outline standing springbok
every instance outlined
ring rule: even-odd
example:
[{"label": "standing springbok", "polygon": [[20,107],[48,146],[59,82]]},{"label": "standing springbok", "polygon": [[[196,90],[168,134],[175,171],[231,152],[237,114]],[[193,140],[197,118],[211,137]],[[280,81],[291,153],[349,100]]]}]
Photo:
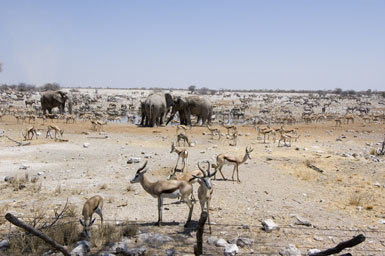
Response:
[{"label": "standing springbok", "polygon": [[211,182],[211,177],[215,175],[216,171],[212,174],[210,174],[210,162],[206,160],[207,164],[207,173],[202,169],[198,161],[198,167],[201,172],[204,176],[193,175],[194,178],[199,178],[198,183],[199,181],[200,185],[198,189],[198,197],[201,207],[201,212],[205,211],[206,209],[208,216],[209,231],[211,235],[211,226],[209,210],[210,210],[210,201],[212,196],[213,190],[213,188]]},{"label": "standing springbok", "polygon": [[93,212],[99,215],[101,219],[101,225],[103,225],[103,216],[102,211],[103,203],[103,199],[100,195],[95,195],[87,200],[84,204],[82,212],[83,218],[83,219],[84,220],[80,219],[79,220],[83,228],[83,231],[87,238],[90,238],[90,229],[93,224],[94,224],[95,220],[95,219],[96,218],[92,219]]},{"label": "standing springbok", "polygon": [[182,161],[183,165],[182,171],[184,171],[186,165],[186,161],[188,156],[188,152],[186,148],[176,147],[175,148],[174,142],[172,142],[170,154],[174,152],[178,154],[178,157],[175,168],[173,169],[176,169],[178,165],[180,157],[181,159],[182,157]]},{"label": "standing springbok", "polygon": [[[222,172],[222,169],[224,165],[233,165],[234,167],[232,177],[233,182],[234,180],[234,176],[235,170],[237,173],[237,181],[240,182],[239,177],[239,166],[247,161],[247,159],[251,159],[250,153],[254,150],[251,148],[247,148],[246,146],[245,154],[243,158],[234,156],[230,154],[221,154],[217,156],[217,163],[212,165],[216,170],[217,171],[218,169],[223,179],[226,180]],[[214,176],[214,181],[216,178],[214,174]]]},{"label": "standing springbok", "polygon": [[158,199],[158,220],[157,224],[161,227],[162,218],[163,198],[175,198],[180,197],[188,205],[189,209],[189,214],[185,225],[186,227],[191,220],[194,205],[190,197],[191,193],[192,195],[193,188],[191,184],[185,181],[175,180],[161,180],[154,182],[150,182],[144,175],[147,171],[146,164],[147,166],[147,161],[142,167],[138,169],[134,178],[129,182],[134,183],[140,183],[145,191],[154,197]]}]

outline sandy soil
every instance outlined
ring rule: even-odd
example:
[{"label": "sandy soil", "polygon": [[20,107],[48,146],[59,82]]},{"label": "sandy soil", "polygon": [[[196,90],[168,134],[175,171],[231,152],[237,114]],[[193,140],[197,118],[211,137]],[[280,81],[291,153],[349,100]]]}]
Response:
[{"label": "sandy soil", "polygon": [[[373,149],[377,149],[384,138],[384,124],[357,124],[337,128],[328,123],[302,124],[287,127],[297,128],[301,138],[290,147],[279,147],[271,140],[265,145],[252,127],[239,127],[240,135],[237,147],[229,146],[229,140],[212,140],[210,135],[203,135],[207,128],[195,127],[187,133],[196,146],[189,148],[188,170],[195,168],[198,161],[209,160],[214,163],[217,153],[228,153],[243,156],[246,146],[253,146],[252,159],[240,167],[240,182],[217,180],[213,182],[215,190],[211,204],[211,218],[214,223],[213,235],[229,239],[244,234],[256,239],[257,243],[251,248],[243,248],[240,252],[277,252],[278,245],[282,247],[290,243],[297,245],[304,253],[309,248],[327,248],[358,233],[364,233],[371,238],[365,245],[353,250],[358,255],[381,255],[385,250],[385,226],[378,221],[385,219],[385,165],[382,158],[379,163],[366,158]],[[103,135],[108,135],[108,139],[96,139],[100,135],[92,131],[90,123],[79,121],[74,125],[54,122],[65,130],[63,138],[69,142],[59,142],[45,138],[46,127],[38,123],[34,125],[43,133],[38,140],[32,140],[30,146],[19,147],[5,137],[0,137],[0,176],[24,177],[26,173],[31,177],[38,175],[39,181],[16,191],[13,186],[1,180],[0,208],[2,215],[8,211],[27,218],[37,211],[52,212],[54,208],[65,203],[67,199],[78,208],[79,217],[83,201],[97,193],[105,197],[104,214],[106,220],[134,220],[151,223],[157,220],[156,200],[146,193],[139,184],[131,185],[129,181],[133,178],[137,169],[148,159],[150,171],[147,175],[151,180],[165,179],[175,164],[177,157],[175,153],[170,154],[170,145],[175,139],[175,127],[143,128],[125,124],[111,123],[105,126]],[[175,221],[181,224],[166,226],[163,231],[170,234],[182,229],[187,216],[187,206],[168,199],[162,217],[166,223]],[[29,124],[17,124],[13,117],[7,116],[0,121],[0,127],[12,138],[22,140],[21,130]],[[271,217],[282,228],[282,232],[265,233],[260,230],[260,221]],[[295,223],[294,214],[309,221],[317,228],[301,230]],[[126,164],[129,157],[139,157],[143,160],[137,164]],[[199,220],[200,208],[196,203],[193,215],[195,221]],[[223,167],[225,177],[231,179],[232,167]],[[307,161],[323,170],[322,174],[306,166]],[[1,219],[2,234],[8,232],[9,226]],[[194,235],[190,235],[181,244],[192,244]],[[240,229],[241,224],[247,224],[251,229]],[[314,235],[323,236],[323,240],[314,239]],[[210,248],[212,254],[219,251],[215,248]],[[84,142],[90,144],[88,148],[83,147]],[[345,138],[337,141],[342,134]],[[235,226],[222,226],[228,223]]]}]

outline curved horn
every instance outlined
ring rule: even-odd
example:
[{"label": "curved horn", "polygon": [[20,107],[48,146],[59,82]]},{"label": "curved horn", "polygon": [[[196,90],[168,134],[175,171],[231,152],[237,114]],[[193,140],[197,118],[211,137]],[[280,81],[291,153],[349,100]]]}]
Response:
[{"label": "curved horn", "polygon": [[210,161],[206,160],[208,161],[204,161],[206,162],[208,167],[207,166],[207,171],[208,177],[212,177],[210,175]]},{"label": "curved horn", "polygon": [[146,166],[148,162],[147,160],[144,165],[140,168],[137,170],[137,174],[138,173],[143,170]]},{"label": "curved horn", "polygon": [[197,165],[199,169],[200,169],[204,176],[205,177],[207,177],[207,173],[202,169],[199,162],[198,161]]}]

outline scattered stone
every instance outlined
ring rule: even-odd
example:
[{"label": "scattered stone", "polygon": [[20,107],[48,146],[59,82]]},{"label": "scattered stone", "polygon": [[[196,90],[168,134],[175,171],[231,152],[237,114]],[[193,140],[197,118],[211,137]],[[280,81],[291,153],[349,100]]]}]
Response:
[{"label": "scattered stone", "polygon": [[176,250],[172,248],[170,249],[165,250],[166,256],[173,256],[178,254]]},{"label": "scattered stone", "polygon": [[317,253],[321,252],[321,250],[317,249],[309,249],[308,251],[308,255],[310,256]]},{"label": "scattered stone", "polygon": [[140,159],[142,158],[132,157],[127,160],[127,164],[138,163],[142,160]]},{"label": "scattered stone", "polygon": [[294,217],[298,220],[294,223],[297,225],[302,225],[310,227],[312,227],[312,225],[309,221],[305,220],[302,218],[295,215],[291,215],[291,217]]},{"label": "scattered stone", "polygon": [[219,240],[218,238],[215,242],[215,246],[220,247],[226,247],[224,246],[228,245],[227,241],[221,238]]},{"label": "scattered stone", "polygon": [[236,242],[237,245],[242,248],[246,246],[250,246],[254,243],[254,239],[249,238],[245,237],[238,237],[238,238]]},{"label": "scattered stone", "polygon": [[238,246],[235,244],[227,244],[225,247],[224,251],[224,255],[226,256],[230,256],[235,255],[239,252]]},{"label": "scattered stone", "polygon": [[84,143],[83,146],[83,148],[88,148],[90,145],[90,143]]},{"label": "scattered stone", "polygon": [[206,132],[202,132],[202,135],[206,135],[207,133]]},{"label": "scattered stone", "polygon": [[314,240],[318,241],[322,241],[325,240],[321,237],[314,235],[313,238]]},{"label": "scattered stone", "polygon": [[28,167],[29,169],[29,166],[22,164],[19,168],[20,169],[24,169],[25,171]]},{"label": "scattered stone", "polygon": [[295,245],[291,244],[289,244],[288,247],[285,248],[280,250],[279,254],[282,256],[301,256],[301,252],[300,251]]},{"label": "scattered stone", "polygon": [[381,187],[381,184],[377,182],[373,185],[376,187]]},{"label": "scattered stone", "polygon": [[216,236],[211,236],[207,239],[207,243],[210,245],[214,245],[215,243],[218,239]]},{"label": "scattered stone", "polygon": [[205,150],[201,150],[200,153],[204,154],[206,151]]},{"label": "scattered stone", "polygon": [[41,176],[45,173],[43,172],[38,172],[37,175],[39,176]]},{"label": "scattered stone", "polygon": [[164,244],[165,243],[173,241],[174,240],[170,237],[165,235],[163,235],[153,232],[149,233],[144,233],[139,235],[137,241],[140,242],[148,244],[153,247],[158,247]]},{"label": "scattered stone", "polygon": [[380,224],[385,224],[385,219],[381,219],[377,222]]},{"label": "scattered stone", "polygon": [[0,249],[7,248],[9,247],[9,240],[2,240],[0,243]]},{"label": "scattered stone", "polygon": [[71,256],[87,256],[87,254],[90,250],[90,243],[88,241],[84,240],[82,240],[77,243],[75,247],[71,252]]},{"label": "scattered stone", "polygon": [[145,247],[141,247],[139,248],[129,248],[122,251],[117,249],[116,252],[117,254],[122,255],[120,254],[131,256],[142,256],[146,255],[147,248]]},{"label": "scattered stone", "polygon": [[271,219],[267,219],[267,220],[262,221],[263,230],[267,232],[272,232],[274,230],[279,230],[279,226],[272,220]]}]

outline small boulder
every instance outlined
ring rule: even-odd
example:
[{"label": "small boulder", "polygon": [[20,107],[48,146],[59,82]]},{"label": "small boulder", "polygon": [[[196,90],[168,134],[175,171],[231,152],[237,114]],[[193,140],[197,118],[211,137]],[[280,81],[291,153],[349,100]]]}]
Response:
[{"label": "small boulder", "polygon": [[224,246],[228,245],[227,241],[221,238],[219,239],[215,242],[215,246],[220,247],[226,247]]},{"label": "small boulder", "polygon": [[282,256],[301,256],[301,252],[300,251],[295,245],[291,244],[289,244],[288,247],[281,249],[279,253]]},{"label": "small boulder", "polygon": [[279,226],[272,220],[271,219],[267,219],[267,220],[262,221],[263,230],[267,232],[271,232],[276,229],[277,230],[279,230]]},{"label": "small boulder", "polygon": [[227,244],[225,247],[224,251],[224,255],[226,256],[230,256],[235,255],[239,252],[238,246],[235,244]]},{"label": "small boulder", "polygon": [[87,143],[87,142],[83,144],[83,148],[88,148],[90,145],[90,143]]},{"label": "small boulder", "polygon": [[139,163],[141,160],[141,158],[136,157],[132,157],[127,160],[127,164]]}]

